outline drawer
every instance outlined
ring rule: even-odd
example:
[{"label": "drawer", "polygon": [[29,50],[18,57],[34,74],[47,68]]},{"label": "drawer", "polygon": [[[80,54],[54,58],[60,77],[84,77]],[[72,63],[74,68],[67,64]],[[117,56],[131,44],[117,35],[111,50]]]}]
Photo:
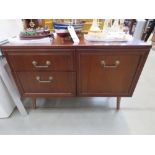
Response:
[{"label": "drawer", "polygon": [[79,74],[78,80],[79,88],[79,93],[80,95],[101,96],[116,96],[118,95],[127,96],[131,95],[131,87],[133,86],[136,76],[135,76],[138,69],[138,67],[141,61],[141,54],[134,52],[136,53],[130,52],[112,52],[114,53],[108,52],[103,53],[99,52],[92,52],[90,53],[79,53],[79,57],[78,58],[79,62],[79,66],[78,70]]},{"label": "drawer", "polygon": [[75,86],[76,80],[75,73],[73,72],[17,72],[16,74],[21,88],[24,95],[34,94],[37,95],[42,94],[42,95],[46,94],[50,94],[50,96],[74,96],[75,94]]},{"label": "drawer", "polygon": [[59,50],[57,51],[53,50],[46,52],[48,51],[41,51],[37,50],[39,51],[26,51],[10,52],[8,56],[9,59],[12,67],[14,71],[34,71],[38,70],[45,71],[51,70],[52,71],[73,71],[74,69],[73,58],[74,52],[71,50],[65,50],[63,51]]}]

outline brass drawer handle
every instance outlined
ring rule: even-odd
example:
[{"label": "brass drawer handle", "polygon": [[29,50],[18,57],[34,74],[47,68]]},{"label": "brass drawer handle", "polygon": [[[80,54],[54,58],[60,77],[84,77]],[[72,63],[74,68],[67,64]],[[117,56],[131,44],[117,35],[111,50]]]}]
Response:
[{"label": "brass drawer handle", "polygon": [[47,81],[45,80],[39,80],[41,79],[40,76],[36,76],[36,80],[40,82],[41,83],[48,83],[52,82],[53,78],[54,77],[50,76],[49,77]]},{"label": "brass drawer handle", "polygon": [[106,65],[106,63],[103,59],[101,62],[102,67],[103,65],[105,69],[106,68],[117,68],[120,63],[120,61],[118,60],[116,60],[114,65]]},{"label": "brass drawer handle", "polygon": [[36,65],[39,63],[35,61],[32,61],[32,64],[37,68],[48,68],[51,63],[51,62],[47,60],[45,65]]}]

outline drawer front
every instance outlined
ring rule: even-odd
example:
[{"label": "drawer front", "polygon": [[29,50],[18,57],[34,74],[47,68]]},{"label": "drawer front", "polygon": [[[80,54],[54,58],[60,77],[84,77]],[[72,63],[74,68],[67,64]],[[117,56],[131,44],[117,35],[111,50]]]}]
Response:
[{"label": "drawer front", "polygon": [[68,51],[63,51],[59,50],[57,51],[53,50],[48,52],[42,50],[41,52],[33,51],[34,52],[29,51],[19,52],[21,51],[15,52],[10,52],[8,56],[10,62],[13,69],[13,70],[18,71],[34,71],[38,70],[45,71],[43,70],[60,71],[73,71],[74,69],[73,58],[74,52],[70,50]]},{"label": "drawer front", "polygon": [[75,94],[75,85],[76,81],[75,74],[74,72],[18,72],[16,73],[21,89],[22,87],[22,94],[27,95],[31,94],[32,96],[33,94],[37,95],[42,94],[40,95],[50,94],[50,96],[74,96]]},{"label": "drawer front", "polygon": [[110,53],[93,52],[90,53],[79,53],[78,59],[79,63],[78,75],[79,94],[81,95],[87,96],[115,96],[119,95],[126,96],[130,96],[131,92],[131,87],[133,84],[138,67],[141,60],[141,54],[137,53],[133,53],[127,52],[124,55],[123,52],[116,52]]}]

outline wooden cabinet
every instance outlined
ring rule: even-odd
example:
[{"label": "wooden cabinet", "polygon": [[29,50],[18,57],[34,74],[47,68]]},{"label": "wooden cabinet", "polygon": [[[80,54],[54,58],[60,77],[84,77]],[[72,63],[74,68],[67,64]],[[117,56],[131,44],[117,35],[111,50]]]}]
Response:
[{"label": "wooden cabinet", "polygon": [[132,96],[142,70],[150,50],[151,46],[141,41],[134,40],[129,42],[123,43],[118,43],[90,42],[86,42],[83,38],[78,45],[73,44],[72,41],[67,41],[57,38],[50,44],[29,44],[6,44],[1,47],[5,55],[11,69],[14,78],[21,95],[21,96],[26,97],[32,97],[35,106],[35,101],[36,97],[71,96],[90,96],[94,97],[99,96],[112,96],[117,97],[117,109],[119,109],[120,101],[120,97]]}]

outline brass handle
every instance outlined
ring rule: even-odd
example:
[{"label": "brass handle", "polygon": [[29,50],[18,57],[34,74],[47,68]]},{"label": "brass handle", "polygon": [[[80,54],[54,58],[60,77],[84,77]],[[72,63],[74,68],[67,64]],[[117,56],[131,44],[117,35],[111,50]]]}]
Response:
[{"label": "brass handle", "polygon": [[46,65],[36,65],[39,63],[35,61],[32,61],[32,64],[37,68],[48,68],[51,63],[51,62],[47,60],[45,64]]},{"label": "brass handle", "polygon": [[106,65],[106,63],[103,59],[101,62],[101,65],[103,65],[105,69],[106,68],[114,68],[119,67],[117,66],[121,63],[120,62],[119,60],[116,60],[114,65]]},{"label": "brass handle", "polygon": [[36,80],[40,82],[41,83],[48,83],[52,82],[53,78],[54,77],[50,76],[49,77],[47,81],[45,80],[41,80],[40,76],[36,76]]}]

